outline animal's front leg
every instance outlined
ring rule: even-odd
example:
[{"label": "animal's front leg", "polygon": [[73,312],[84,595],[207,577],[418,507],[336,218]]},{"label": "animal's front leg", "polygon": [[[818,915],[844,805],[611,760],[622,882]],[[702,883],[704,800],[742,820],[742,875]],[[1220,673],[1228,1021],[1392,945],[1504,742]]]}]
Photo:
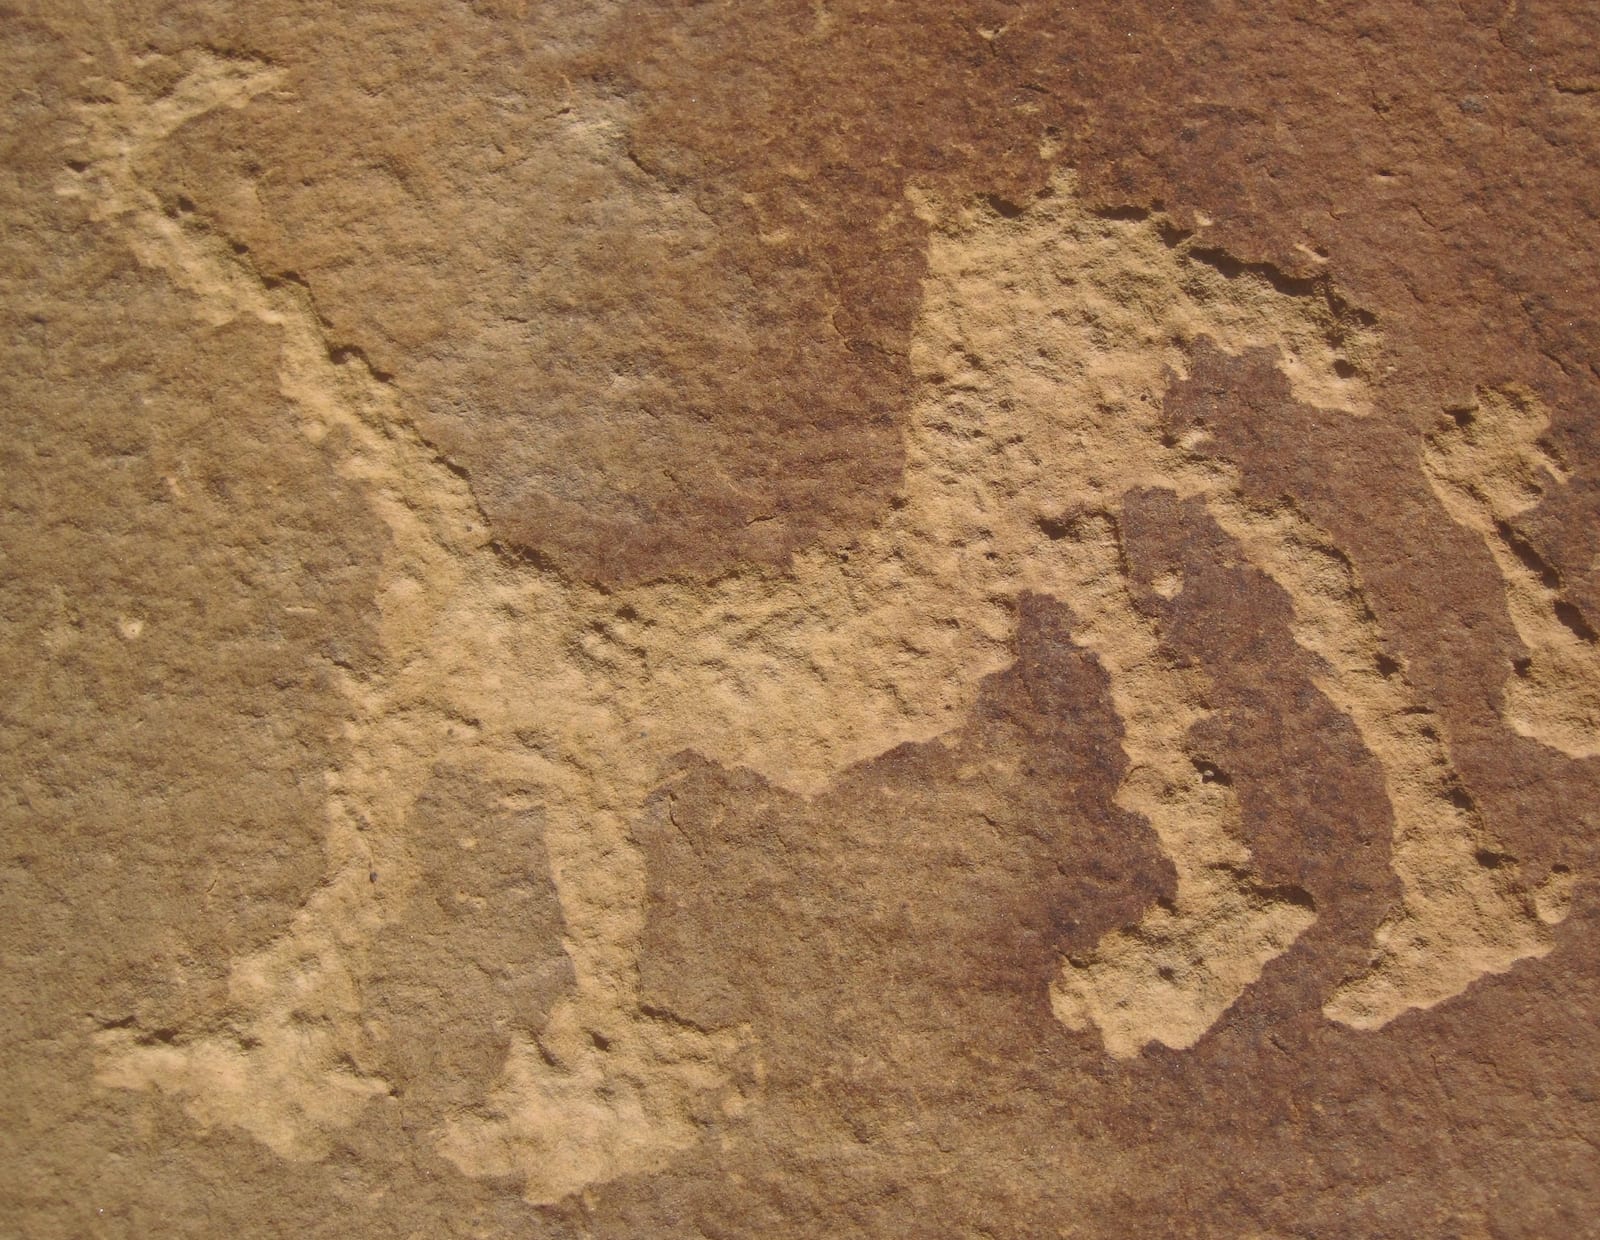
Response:
[{"label": "animal's front leg", "polygon": [[1130,770],[1116,798],[1121,806],[1146,817],[1178,871],[1175,897],[1152,908],[1138,924],[1104,935],[1091,951],[1067,961],[1051,991],[1055,1015],[1072,1029],[1098,1028],[1111,1055],[1129,1058],[1151,1041],[1179,1049],[1193,1045],[1277,956],[1285,952],[1316,918],[1306,898],[1269,889],[1251,880],[1249,851],[1238,839],[1239,807],[1231,788],[1208,780],[1189,757],[1186,741],[1191,728],[1210,712],[1202,705],[1204,682],[1202,672],[1175,666],[1164,657],[1155,626],[1135,608],[1124,568],[1116,520],[1106,513],[1077,520],[1061,541],[1054,588],[1079,616],[1073,639],[1093,652],[1110,677],[1112,698],[1122,718]]}]

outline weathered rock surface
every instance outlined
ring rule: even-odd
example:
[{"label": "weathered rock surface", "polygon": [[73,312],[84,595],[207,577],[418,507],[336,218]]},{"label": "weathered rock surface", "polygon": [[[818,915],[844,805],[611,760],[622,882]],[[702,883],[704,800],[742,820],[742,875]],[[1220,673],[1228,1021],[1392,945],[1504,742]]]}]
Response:
[{"label": "weathered rock surface", "polygon": [[16,1236],[1600,1236],[1600,51],[1593,5],[807,3],[174,3],[4,4],[0,584],[5,1007],[0,1216]]}]

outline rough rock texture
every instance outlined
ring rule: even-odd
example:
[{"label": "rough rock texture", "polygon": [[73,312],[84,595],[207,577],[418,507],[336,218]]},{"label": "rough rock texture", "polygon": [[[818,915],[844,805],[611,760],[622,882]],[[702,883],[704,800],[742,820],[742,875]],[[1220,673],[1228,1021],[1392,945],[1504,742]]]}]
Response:
[{"label": "rough rock texture", "polygon": [[0,1231],[21,1236],[821,1236],[1582,1237],[1600,1227],[1600,9],[1572,0],[1461,5],[478,0],[37,3],[3,2],[0,483],[0,860],[9,1002],[0,1009]]}]

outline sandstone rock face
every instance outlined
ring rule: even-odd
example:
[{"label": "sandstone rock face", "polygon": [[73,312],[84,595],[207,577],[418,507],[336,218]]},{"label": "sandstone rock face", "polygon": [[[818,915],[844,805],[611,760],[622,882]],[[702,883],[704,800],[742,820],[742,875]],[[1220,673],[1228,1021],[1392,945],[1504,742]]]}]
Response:
[{"label": "sandstone rock face", "polygon": [[1600,12],[1587,4],[724,3],[123,1],[4,5],[3,506],[0,511],[6,1003],[0,1211],[15,1236],[1586,1237],[1600,1224]]}]

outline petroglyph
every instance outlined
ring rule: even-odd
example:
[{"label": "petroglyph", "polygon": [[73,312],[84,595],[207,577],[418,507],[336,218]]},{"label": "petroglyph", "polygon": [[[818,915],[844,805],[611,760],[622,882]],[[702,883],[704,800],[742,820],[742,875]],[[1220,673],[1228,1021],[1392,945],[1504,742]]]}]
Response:
[{"label": "petroglyph", "polygon": [[1509,727],[1575,758],[1600,755],[1600,645],[1587,621],[1562,596],[1560,579],[1515,532],[1512,522],[1539,502],[1551,485],[1565,485],[1568,475],[1541,440],[1549,425],[1548,415],[1531,392],[1484,391],[1474,407],[1454,410],[1426,440],[1423,466],[1434,491],[1454,520],[1481,535],[1504,579],[1508,612],[1528,654],[1506,681],[1503,713]]},{"label": "petroglyph", "polygon": [[[1230,352],[1271,348],[1300,401],[1360,417],[1369,407],[1362,374],[1373,344],[1365,328],[1315,298],[1286,296],[1253,272],[1228,277],[1164,240],[1149,222],[1097,218],[1080,211],[1067,187],[1014,221],[972,211],[936,232],[924,320],[922,368],[941,389],[924,415],[934,428],[962,413],[956,433],[1004,458],[984,475],[1003,480],[1006,520],[1086,506],[1113,514],[1130,487],[1162,487],[1203,499],[1214,518],[1292,599],[1296,641],[1325,663],[1317,686],[1351,719],[1382,767],[1395,820],[1394,866],[1404,891],[1403,905],[1382,929],[1372,967],[1329,999],[1329,1017],[1367,1029],[1457,994],[1478,977],[1550,950],[1549,925],[1514,888],[1515,865],[1485,866],[1479,856],[1498,855],[1452,773],[1442,722],[1417,704],[1401,672],[1384,670],[1382,635],[1350,566],[1329,538],[1287,503],[1267,509],[1247,504],[1229,466],[1204,457],[1200,439],[1168,445],[1157,413],[1168,373],[1184,374],[1189,344],[1204,335]],[[1103,940],[1091,960],[1067,963],[1053,995],[1055,1009],[1069,1024],[1096,1023],[1113,1054],[1132,1054],[1146,1041],[1188,1046],[1254,977],[1306,910],[1265,909],[1248,881],[1220,849],[1216,822],[1237,812],[1195,799],[1161,828],[1161,811],[1141,803],[1180,868],[1219,876],[1219,886]],[[1117,674],[1112,646],[1139,649],[1136,627],[1119,641],[1092,645],[1111,673],[1119,708],[1129,721],[1185,701],[1177,681]],[[1047,550],[1027,549],[1029,584],[1079,607],[1083,583],[1051,576]],[[1128,751],[1134,767],[1120,800],[1135,809],[1133,790],[1161,764],[1136,757],[1131,725]],[[1220,934],[1216,920],[1255,915],[1256,935]],[[1172,984],[1180,960],[1208,981],[1186,991]],[[1127,614],[1114,589],[1103,589],[1095,615]],[[1187,837],[1175,824],[1208,815],[1214,825]],[[1170,810],[1174,793],[1165,790],[1152,800]],[[969,476],[979,475],[982,451],[974,452]],[[1182,732],[1172,732],[1163,745],[1181,745]],[[1181,582],[1156,583],[1169,596]]]},{"label": "petroglyph", "polygon": [[[508,1135],[480,1165],[471,1132],[442,1134],[441,1146],[470,1173],[501,1174],[508,1156],[535,1200],[553,1200],[588,1183],[652,1165],[695,1138],[686,1101],[721,1081],[706,1065],[726,1060],[733,1042],[643,1018],[632,1001],[629,945],[636,936],[642,881],[625,838],[625,813],[642,802],[659,748],[614,771],[604,760],[638,732],[601,685],[584,682],[570,660],[610,606],[599,593],[576,598],[537,576],[508,577],[464,482],[409,431],[395,390],[325,338],[306,290],[291,281],[263,279],[198,222],[174,220],[137,177],[140,156],[185,121],[215,106],[237,106],[281,80],[271,69],[197,53],[168,99],[150,102],[118,86],[84,112],[89,174],[61,191],[93,193],[97,218],[119,225],[137,256],[195,296],[197,318],[214,325],[252,318],[280,335],[280,391],[297,409],[309,439],[341,441],[340,470],[361,482],[391,536],[379,599],[386,666],[378,676],[343,675],[350,760],[328,776],[327,879],[276,945],[234,967],[224,1034],[146,1046],[126,1029],[101,1035],[101,1080],[116,1087],[156,1087],[177,1095],[198,1122],[236,1124],[288,1159],[318,1158],[366,1100],[388,1091],[362,1064],[374,1050],[363,1025],[359,983],[362,954],[384,923],[368,874],[381,870],[386,890],[401,895],[420,879],[404,829],[412,804],[436,763],[476,764],[540,787],[577,984],[537,1046],[515,1044],[506,1073],[522,1096],[506,1108]],[[542,1095],[562,1098],[562,1108],[539,1111],[536,1133],[524,1134],[523,1110]],[[648,1083],[631,1092],[618,1086],[630,1075]]]},{"label": "petroglyph", "polygon": [[[1293,511],[1258,512],[1238,499],[1228,469],[1162,439],[1160,394],[1201,335],[1229,350],[1271,347],[1303,400],[1359,415],[1371,335],[1318,298],[1287,296],[1250,271],[1230,276],[1164,239],[1153,221],[1096,217],[1077,203],[1070,178],[1017,219],[919,205],[933,227],[925,308],[912,359],[927,385],[907,427],[905,491],[892,511],[850,545],[811,548],[785,569],[749,569],[706,584],[670,581],[606,593],[499,556],[466,483],[411,431],[403,394],[326,336],[305,287],[258,272],[200,220],[171,218],[139,176],[141,154],[207,107],[238,106],[281,81],[273,71],[196,53],[176,91],[154,102],[117,87],[84,112],[90,169],[62,192],[88,192],[139,257],[191,293],[201,322],[255,321],[281,341],[279,385],[312,441],[327,443],[390,531],[380,595],[384,665],[375,675],[346,674],[348,763],[328,775],[327,880],[273,947],[235,966],[230,1006],[210,1032],[151,1047],[116,1029],[101,1035],[102,1081],[175,1093],[199,1122],[236,1124],[287,1158],[318,1158],[369,1098],[385,1093],[359,1003],[364,954],[386,918],[367,875],[380,869],[392,894],[425,882],[407,837],[411,805],[437,765],[478,768],[524,787],[542,815],[576,981],[538,1039],[517,1040],[486,1106],[437,1133],[438,1149],[467,1175],[521,1175],[529,1199],[550,1202],[594,1183],[658,1166],[698,1138],[695,1108],[730,1085],[742,1034],[691,1030],[641,1012],[635,985],[645,881],[628,829],[670,756],[688,748],[810,796],[855,762],[947,732],[973,704],[982,678],[1012,662],[1012,600],[1027,589],[1065,601],[1111,679],[1131,768],[1118,802],[1148,817],[1179,870],[1177,899],[1063,967],[1051,1004],[1068,1024],[1096,1027],[1112,1055],[1132,1055],[1149,1041],[1188,1047],[1313,920],[1304,900],[1265,890],[1252,878],[1232,793],[1202,780],[1185,750],[1187,730],[1204,715],[1202,673],[1165,664],[1155,628],[1132,604],[1120,565],[1116,529],[1123,494],[1138,486],[1204,497],[1214,515],[1294,599],[1300,640],[1328,663],[1323,690],[1352,715],[1389,777],[1408,921],[1360,994],[1329,1006],[1335,1018],[1370,1024],[1457,992],[1480,973],[1542,949],[1544,926],[1496,883],[1456,865],[1478,842],[1469,812],[1450,807],[1445,741],[1407,702],[1402,679],[1373,685],[1378,632],[1346,567]],[[549,136],[595,162],[627,160],[619,104],[576,97]],[[640,184],[644,204],[674,210],[661,189]]]},{"label": "petroglyph", "polygon": [[1308,903],[1286,899],[1249,882],[1249,852],[1235,837],[1240,811],[1231,787],[1202,778],[1184,748],[1190,729],[1206,716],[1204,675],[1197,669],[1172,667],[1163,659],[1157,629],[1134,606],[1119,559],[1120,540],[1109,518],[1101,516],[1075,521],[1062,537],[1060,557],[1071,578],[1073,608],[1084,620],[1074,628],[1074,638],[1094,653],[1110,677],[1131,770],[1118,793],[1118,804],[1148,819],[1178,871],[1173,903],[1160,903],[1137,925],[1105,936],[1087,959],[1071,961],[1051,991],[1052,1009],[1072,1029],[1099,1028],[1108,1050],[1119,1058],[1135,1054],[1150,1040],[1178,1048],[1192,1046],[1274,957],[1282,954],[1315,919]]},{"label": "petroglyph", "polygon": [[1402,906],[1376,931],[1376,955],[1369,969],[1340,988],[1323,1007],[1328,1017],[1359,1028],[1378,1028],[1413,1007],[1428,1007],[1460,993],[1481,975],[1506,971],[1516,960],[1545,955],[1553,944],[1548,925],[1515,889],[1516,866],[1500,857],[1451,767],[1442,720],[1416,703],[1402,673],[1384,664],[1382,635],[1350,566],[1328,538],[1287,505],[1271,512],[1248,508],[1234,494],[1212,496],[1211,511],[1239,541],[1254,564],[1273,577],[1294,599],[1296,642],[1322,659],[1328,671],[1315,679],[1318,688],[1353,720],[1369,751],[1379,760],[1395,824],[1390,862],[1402,885]]}]

